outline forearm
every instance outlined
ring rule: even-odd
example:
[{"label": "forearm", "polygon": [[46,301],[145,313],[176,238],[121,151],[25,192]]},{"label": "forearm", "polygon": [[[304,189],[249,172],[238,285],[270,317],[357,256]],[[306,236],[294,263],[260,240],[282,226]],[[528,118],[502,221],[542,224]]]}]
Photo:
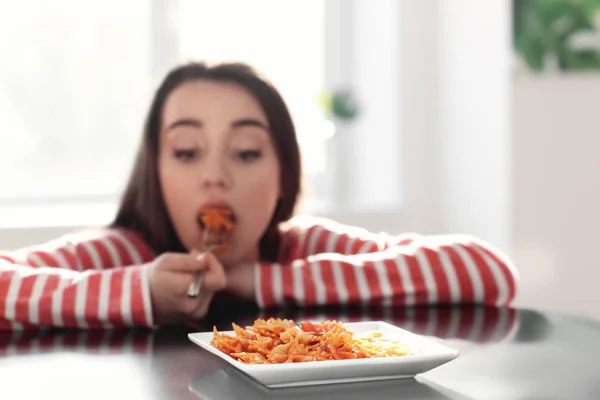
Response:
[{"label": "forearm", "polygon": [[5,261],[14,264],[37,268],[45,267],[78,271],[97,270],[102,270],[141,264],[150,261],[155,258],[155,254],[149,246],[135,233],[119,229],[109,229],[63,236],[49,242],[12,251],[6,251],[0,250],[0,261]]},{"label": "forearm", "polygon": [[141,265],[102,271],[86,271],[82,272],[43,267],[35,268],[12,264],[0,259],[0,325],[1,329],[25,329],[30,327],[45,326],[83,328],[142,326],[153,326],[152,313],[145,265]]},{"label": "forearm", "polygon": [[504,255],[468,235],[423,237],[401,246],[394,246],[382,251],[363,254],[345,255],[326,253],[297,260],[289,264],[261,264],[257,267],[255,279],[257,303],[264,307],[283,305],[291,303],[307,306],[339,304],[385,304],[405,305],[451,303],[475,303],[495,305],[509,304],[515,297],[517,274]]}]

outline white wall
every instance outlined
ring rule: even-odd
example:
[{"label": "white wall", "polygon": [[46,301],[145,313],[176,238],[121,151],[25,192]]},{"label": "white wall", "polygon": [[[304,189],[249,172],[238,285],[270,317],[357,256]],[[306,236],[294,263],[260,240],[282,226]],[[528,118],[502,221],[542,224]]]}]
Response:
[{"label": "white wall", "polygon": [[514,260],[521,276],[517,305],[578,313],[600,318],[600,292],[597,288],[600,277],[600,260],[596,257],[600,236],[600,74],[533,76],[513,70],[510,23],[510,0],[454,0],[439,3],[439,135],[441,229],[445,231],[466,231],[490,240],[506,250]]},{"label": "white wall", "polygon": [[510,105],[512,54],[510,0],[453,0],[440,2],[439,27],[439,76],[440,82],[439,105],[439,125],[440,155],[442,230],[450,232],[471,233],[491,242],[510,254],[511,138],[511,109]]},{"label": "white wall", "polygon": [[116,204],[107,202],[99,203],[48,204],[44,206],[36,205],[27,205],[4,207],[0,207],[0,250],[11,250],[45,242],[73,231],[106,225],[112,221],[116,212]]},{"label": "white wall", "polygon": [[402,216],[402,225],[395,229],[428,233],[439,232],[441,228],[440,195],[440,163],[439,159],[440,143],[438,138],[439,90],[438,73],[439,69],[438,36],[439,28],[437,23],[439,16],[438,0],[433,1],[399,1],[399,42],[401,59],[398,64],[399,70],[398,92],[400,97],[400,119],[401,151],[399,156],[402,160],[402,175],[399,183],[402,187],[403,208],[405,212]]},{"label": "white wall", "polygon": [[519,75],[514,82],[513,184],[514,192],[513,237],[514,255],[519,267],[524,288],[520,301],[527,304],[592,315],[600,318],[600,292],[597,287],[600,276],[600,260],[597,255],[600,244],[600,73],[595,75],[548,76],[538,77]]},{"label": "white wall", "polygon": [[58,227],[36,228],[31,227],[27,228],[20,228],[0,229],[0,250],[13,250],[30,245],[39,244],[54,239],[67,233],[74,229],[83,229],[83,227],[76,228],[74,227]]}]

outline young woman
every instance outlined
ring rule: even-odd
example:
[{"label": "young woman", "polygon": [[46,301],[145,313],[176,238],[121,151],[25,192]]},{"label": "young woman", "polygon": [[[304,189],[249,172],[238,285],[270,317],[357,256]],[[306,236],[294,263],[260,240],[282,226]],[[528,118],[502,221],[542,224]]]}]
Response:
[{"label": "young woman", "polygon": [[[38,326],[76,327],[80,328],[138,326],[192,322],[205,316],[215,294],[228,293],[264,308],[291,304],[303,307],[334,304],[405,305],[436,303],[472,303],[507,305],[515,298],[517,273],[505,255],[487,243],[467,235],[422,236],[417,234],[390,235],[373,233],[320,218],[293,215],[300,191],[301,169],[299,149],[292,119],[278,91],[249,66],[235,63],[210,66],[200,63],[190,63],[171,70],[158,89],[150,107],[136,161],[114,222],[104,229],[69,235],[42,245],[0,254],[0,329],[20,329]],[[228,239],[229,250],[218,255],[204,249],[202,242],[205,227],[199,222],[198,211],[210,206],[224,207],[234,214],[235,228]],[[187,294],[200,275],[202,284],[199,295]]]}]

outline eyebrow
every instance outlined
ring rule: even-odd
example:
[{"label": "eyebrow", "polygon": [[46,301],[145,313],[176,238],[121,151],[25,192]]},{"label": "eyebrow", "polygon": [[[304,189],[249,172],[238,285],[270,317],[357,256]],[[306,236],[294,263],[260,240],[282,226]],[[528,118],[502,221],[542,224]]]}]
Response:
[{"label": "eyebrow", "polygon": [[[244,118],[233,121],[230,125],[232,129],[250,126],[251,127],[257,127],[269,132],[269,129],[264,123],[257,119],[251,118]],[[168,126],[166,130],[167,132],[177,127],[182,126],[187,126],[200,129],[205,125],[201,120],[190,118],[183,118],[175,121]]]},{"label": "eyebrow", "polygon": [[167,132],[177,127],[182,126],[190,126],[196,128],[202,128],[203,124],[202,121],[194,119],[186,118],[187,119],[183,119],[177,120],[169,125],[166,129]]},{"label": "eyebrow", "polygon": [[239,119],[232,122],[231,127],[234,128],[238,128],[247,126],[256,127],[263,129],[266,131],[269,131],[269,129],[264,123],[257,119],[251,118],[242,118],[244,119]]}]

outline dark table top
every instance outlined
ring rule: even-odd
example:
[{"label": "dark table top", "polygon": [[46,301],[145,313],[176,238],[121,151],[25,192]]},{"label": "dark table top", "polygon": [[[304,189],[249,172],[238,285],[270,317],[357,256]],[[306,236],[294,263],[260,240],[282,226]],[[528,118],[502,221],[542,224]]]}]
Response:
[{"label": "dark table top", "polygon": [[[320,310],[286,310],[260,311],[250,307],[239,307],[214,313],[204,323],[185,327],[164,327],[154,330],[74,331],[29,331],[0,334],[0,399],[52,398],[69,399],[199,399],[214,400],[243,399],[370,399],[585,399],[600,398],[600,322],[573,316],[528,310],[469,307],[340,309]],[[213,325],[222,330],[230,330],[232,321],[242,325],[251,325],[255,319],[269,317],[318,320],[333,319],[341,321],[382,320],[416,333],[431,336],[462,353],[457,359],[413,379],[267,390],[249,381],[234,371],[226,362],[189,341],[187,333],[212,330]]]}]

